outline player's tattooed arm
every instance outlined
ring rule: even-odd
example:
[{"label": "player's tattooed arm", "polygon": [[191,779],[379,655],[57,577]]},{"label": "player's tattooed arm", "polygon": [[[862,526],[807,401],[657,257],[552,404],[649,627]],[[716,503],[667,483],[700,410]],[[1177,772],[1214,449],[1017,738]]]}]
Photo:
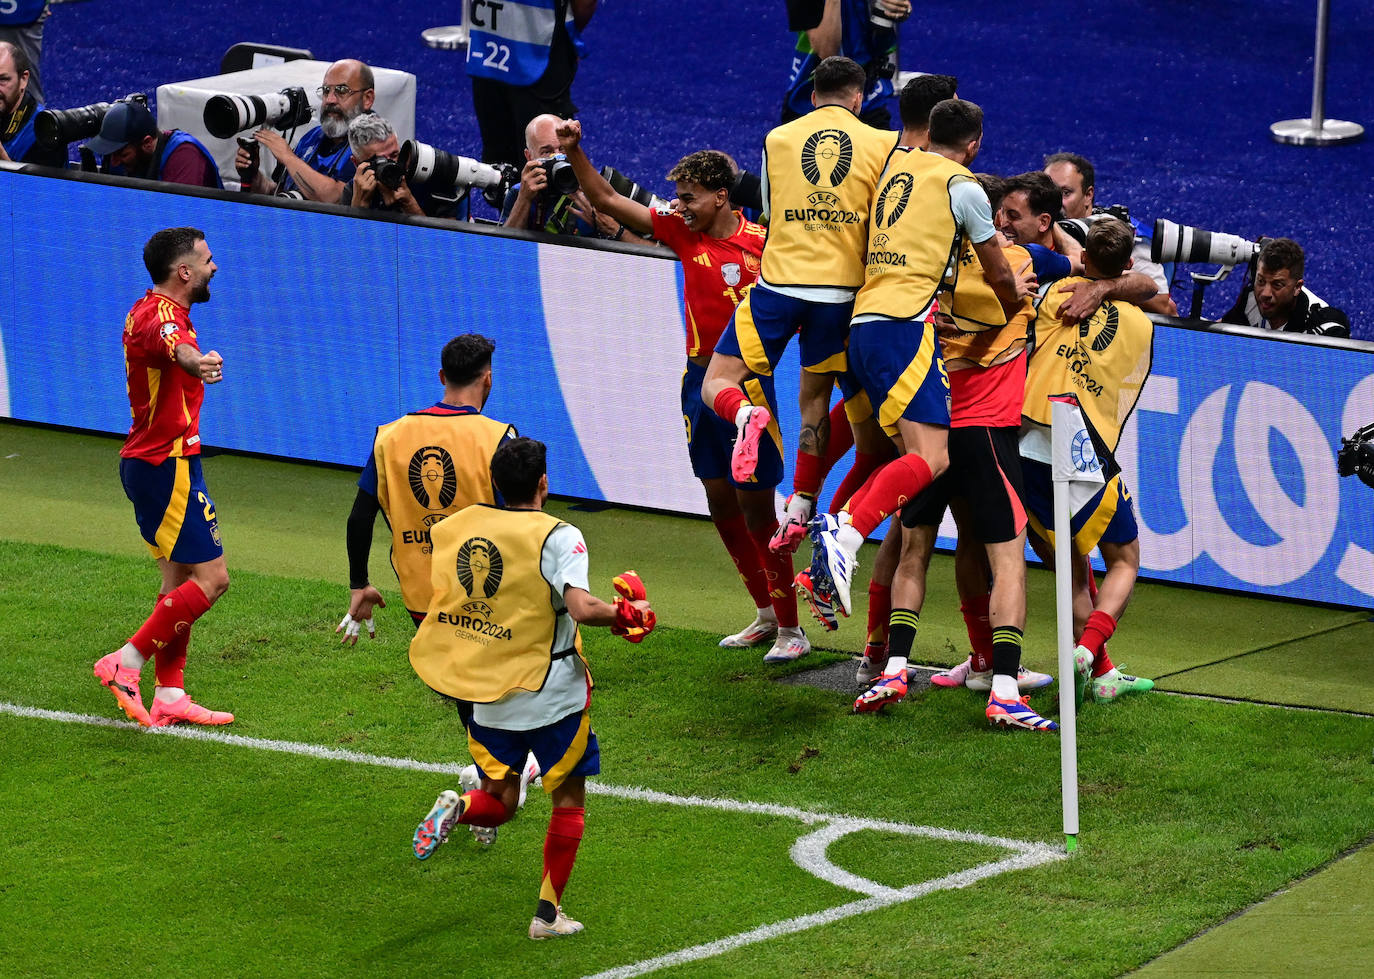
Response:
[{"label": "player's tattooed arm", "polygon": [[828,446],[830,435],[830,420],[828,415],[823,415],[818,424],[802,424],[799,435],[799,450],[810,455],[823,456]]}]

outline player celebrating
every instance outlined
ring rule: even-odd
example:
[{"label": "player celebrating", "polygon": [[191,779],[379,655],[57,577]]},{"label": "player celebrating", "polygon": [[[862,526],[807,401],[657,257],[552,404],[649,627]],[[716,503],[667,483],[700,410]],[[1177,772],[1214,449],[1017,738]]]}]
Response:
[{"label": "player celebrating", "polygon": [[[1076,645],[1075,663],[1078,700],[1089,690],[1098,702],[1109,702],[1125,694],[1148,692],[1154,681],[1125,674],[1112,663],[1104,648],[1128,602],[1139,570],[1139,539],[1131,498],[1113,458],[1123,428],[1140,395],[1151,366],[1153,325],[1139,309],[1126,302],[1105,302],[1086,322],[1066,324],[1063,293],[1052,292],[1040,304],[1033,326],[1035,352],[1030,361],[1024,403],[1026,430],[1021,442],[1030,525],[1042,557],[1052,560],[1054,525],[1049,430],[1052,395],[1075,391],[1107,479],[1104,487],[1077,508],[1071,518]],[[1135,236],[1130,226],[1116,218],[1103,218],[1091,226],[1084,247],[1085,274],[1093,281],[1116,275],[1129,264]],[[1095,598],[1090,596],[1091,568],[1086,558],[1096,546],[1106,563],[1106,573]]]},{"label": "player celebrating", "polygon": [[[579,183],[594,207],[640,233],[652,235],[676,252],[683,266],[688,360],[682,383],[682,406],[693,472],[703,483],[711,519],[758,609],[754,621],[743,630],[720,641],[722,648],[745,648],[773,640],[764,663],[790,662],[810,652],[810,644],[798,624],[791,554],[773,554],[767,546],[777,527],[772,492],[782,478],[781,437],[773,413],[759,416],[753,436],[759,460],[752,473],[741,476],[731,471],[731,442],[735,434],[734,422],[723,422],[702,399],[702,384],[712,353],[733,312],[757,278],[766,231],[730,207],[729,192],[737,173],[732,161],[723,153],[706,149],[682,158],[666,177],[676,182],[677,200],[673,211],[652,209],[618,193],[592,165],[581,147],[581,125],[567,120],[558,127],[561,148],[574,167]],[[772,376],[749,376],[743,382],[754,402],[774,407]]]},{"label": "player celebrating", "polygon": [[423,620],[432,591],[430,583],[430,529],[435,523],[473,503],[495,503],[489,461],[501,441],[516,437],[515,427],[481,415],[492,388],[492,356],[496,344],[480,334],[466,334],[451,339],[442,349],[439,379],[444,394],[440,401],[378,428],[371,453],[359,478],[354,504],[346,525],[350,578],[350,608],[338,627],[345,643],[355,643],[364,622],[373,638],[372,609],[386,606],[380,591],[368,581],[368,559],[377,512],[383,513],[392,532],[391,557],[406,608],[417,625]]},{"label": "player celebrating", "polygon": [[[217,518],[201,471],[199,417],[205,386],[223,380],[223,358],[215,351],[201,353],[189,316],[190,306],[210,299],[209,282],[218,270],[202,231],[183,226],[156,232],[145,245],[142,258],[154,284],[126,315],[123,340],[132,423],[121,452],[120,475],[142,535],[161,571],[161,586],[153,612],[125,645],[94,663],[94,673],[130,719],[148,727],[183,723],[222,725],[234,721],[231,713],[210,710],[192,701],[184,689],[184,669],[193,624],[228,589],[229,581]],[[140,670],[150,656],[155,660],[156,686],[151,713],[145,708],[139,690]]]},{"label": "player celebrating", "polygon": [[991,294],[1006,316],[1012,315],[1028,292],[1026,282],[1014,275],[995,237],[988,197],[967,167],[979,153],[983,132],[982,110],[972,102],[950,99],[938,103],[930,113],[930,152],[910,152],[892,160],[874,201],[870,222],[865,283],[856,296],[849,348],[849,365],[862,384],[878,420],[901,454],[876,472],[848,504],[849,512],[838,519],[824,514],[811,525],[814,545],[810,584],[847,616],[851,608],[850,588],[860,544],[890,514],[915,497],[948,467],[949,386],[931,318],[938,295],[952,288],[964,240],[969,242],[982,265]]},{"label": "player celebrating", "polygon": [[814,71],[814,111],[770,131],[765,140],[762,196],[768,229],[759,282],[740,303],[713,354],[702,387],[702,400],[738,432],[732,458],[732,476],[745,480],[753,471],[759,435],[770,421],[768,406],[756,405],[742,386],[750,376],[771,376],[790,339],[800,331],[801,373],[799,392],[801,427],[792,494],[785,519],[772,543],[774,550],[795,551],[810,521],[825,474],[823,464],[830,435],[829,399],[834,377],[846,370],[846,345],[855,292],[863,282],[869,211],[878,180],[898,138],[894,133],[872,128],[857,117],[866,89],[865,69],[847,57],[828,57]]},{"label": "player celebrating", "polygon": [[474,702],[468,743],[482,770],[481,789],[442,792],[413,835],[415,857],[426,860],[458,824],[497,826],[514,816],[520,792],[520,771],[530,750],[537,756],[553,806],[544,847],[544,874],[529,936],[533,939],[559,938],[582,931],[582,924],[562,914],[561,901],[585,827],[585,777],[599,773],[599,746],[588,715],[592,687],[577,626],[606,626],[636,643],[653,630],[656,620],[637,575],[628,571],[615,580],[620,596],[613,606],[588,593],[588,549],[578,529],[542,512],[549,491],[544,444],[520,437],[501,445],[492,460],[492,475],[507,507],[472,506],[434,526],[434,594],[409,656],[418,675],[436,691]]}]

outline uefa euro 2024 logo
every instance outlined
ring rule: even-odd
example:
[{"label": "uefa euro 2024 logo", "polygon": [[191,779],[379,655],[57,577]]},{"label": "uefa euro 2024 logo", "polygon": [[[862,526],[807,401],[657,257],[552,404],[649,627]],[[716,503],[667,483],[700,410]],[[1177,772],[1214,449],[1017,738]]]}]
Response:
[{"label": "uefa euro 2024 logo", "polygon": [[1080,429],[1073,437],[1070,449],[1072,462],[1076,470],[1082,473],[1091,473],[1096,472],[1101,468],[1101,464],[1095,452],[1091,438],[1085,429]]}]

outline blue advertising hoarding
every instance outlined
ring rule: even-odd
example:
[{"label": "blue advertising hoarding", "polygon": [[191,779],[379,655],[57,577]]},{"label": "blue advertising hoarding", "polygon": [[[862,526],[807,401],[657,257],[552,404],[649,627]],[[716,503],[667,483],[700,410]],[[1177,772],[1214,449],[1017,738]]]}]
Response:
[{"label": "blue advertising hoarding", "polygon": [[[563,245],[291,207],[263,207],[228,196],[171,194],[106,182],[47,178],[0,169],[0,416],[113,433],[128,429],[120,333],[126,311],[150,284],[141,262],[141,244],[158,228],[189,224],[203,229],[221,270],[212,283],[212,300],[191,312],[203,347],[224,355],[226,382],[207,393],[201,429],[209,446],[346,465],[362,465],[377,425],[438,398],[439,350],[453,334],[478,331],[497,341],[495,386],[486,412],[549,444],[552,491],[560,495],[686,513],[705,514],[705,498],[687,463],[679,398],[684,336],[680,269],[673,257]],[[1374,420],[1374,359],[1369,352],[1159,326],[1156,332],[1153,371],[1121,442],[1120,461],[1136,499],[1145,577],[1361,607],[1374,598],[1374,527],[1368,486],[1335,475],[1340,436]],[[777,369],[777,391],[788,457],[797,429],[795,348]]]}]

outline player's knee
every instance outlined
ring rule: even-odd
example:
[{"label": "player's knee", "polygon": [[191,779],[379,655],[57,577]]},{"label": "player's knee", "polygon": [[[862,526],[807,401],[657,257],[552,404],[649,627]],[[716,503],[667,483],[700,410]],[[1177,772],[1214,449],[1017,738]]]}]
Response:
[{"label": "player's knee", "polygon": [[230,584],[229,574],[226,568],[219,567],[197,576],[197,583],[205,593],[207,597],[212,603],[226,593]]}]

